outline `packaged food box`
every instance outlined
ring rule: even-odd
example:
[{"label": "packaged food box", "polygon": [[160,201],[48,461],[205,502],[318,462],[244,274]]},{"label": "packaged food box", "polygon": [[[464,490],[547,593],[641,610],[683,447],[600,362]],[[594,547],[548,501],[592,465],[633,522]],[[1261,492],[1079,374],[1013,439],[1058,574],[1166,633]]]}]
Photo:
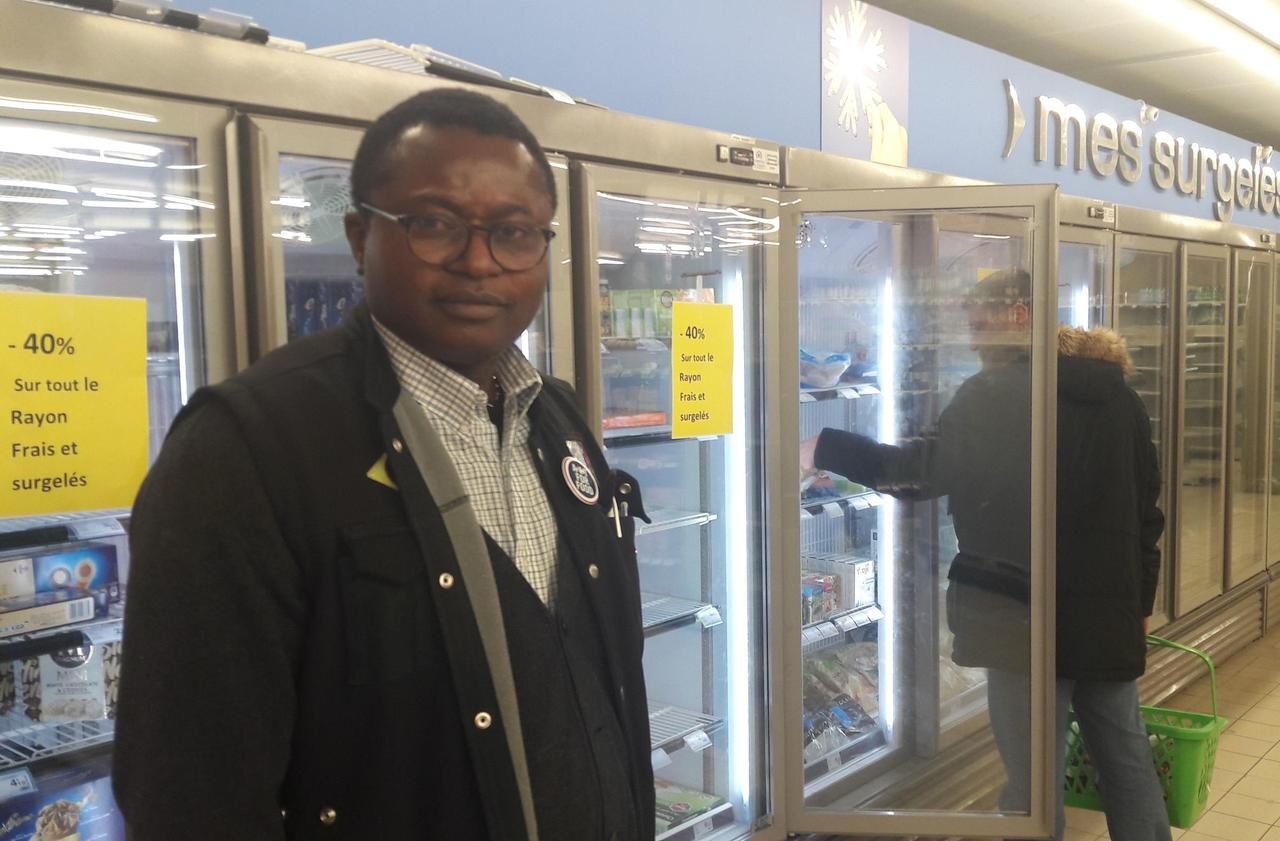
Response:
[{"label": "packaged food box", "polygon": [[96,611],[94,595],[82,594],[72,591],[60,591],[49,593],[37,593],[30,596],[0,600],[0,639],[63,626],[85,621],[94,617]]},{"label": "packaged food box", "polygon": [[119,578],[116,545],[103,543],[38,555],[33,559],[35,589],[37,593],[51,593],[63,591],[82,593],[105,592],[109,602],[118,602],[120,598]]},{"label": "packaged food box", "polygon": [[62,766],[48,773],[33,773],[24,767],[1,773],[0,816],[0,838],[4,841],[125,841],[124,820],[113,797],[108,756],[79,761],[72,767]]},{"label": "packaged food box", "polygon": [[115,718],[117,702],[121,653],[121,627],[117,624],[86,630],[87,644],[46,655],[24,658],[20,663],[24,710],[29,719],[39,722],[76,721]]},{"label": "packaged food box", "polygon": [[0,558],[0,599],[29,596],[35,593],[34,563],[30,556]]},{"label": "packaged food box", "polygon": [[721,806],[726,802],[724,798],[715,795],[680,787],[661,779],[655,779],[656,801],[656,833],[660,835],[674,828],[698,819]]}]

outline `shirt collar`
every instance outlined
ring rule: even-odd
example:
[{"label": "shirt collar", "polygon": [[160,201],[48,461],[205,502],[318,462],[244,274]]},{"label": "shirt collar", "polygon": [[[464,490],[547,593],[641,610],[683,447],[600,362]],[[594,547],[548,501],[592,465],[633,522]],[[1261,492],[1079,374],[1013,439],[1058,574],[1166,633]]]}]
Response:
[{"label": "shirt collar", "polygon": [[[461,430],[467,430],[478,417],[489,423],[486,408],[488,394],[473,381],[411,346],[374,317],[373,323],[386,348],[401,387],[433,416]],[[504,415],[508,420],[524,416],[542,389],[542,377],[516,346],[512,345],[503,351],[497,362],[497,374],[505,392]]]}]

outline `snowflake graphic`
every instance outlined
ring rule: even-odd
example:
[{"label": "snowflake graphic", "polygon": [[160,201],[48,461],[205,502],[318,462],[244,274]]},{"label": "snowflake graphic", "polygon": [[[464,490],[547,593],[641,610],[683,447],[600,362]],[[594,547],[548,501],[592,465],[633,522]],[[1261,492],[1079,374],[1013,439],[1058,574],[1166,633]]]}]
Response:
[{"label": "snowflake graphic", "polygon": [[843,14],[839,5],[834,8],[825,31],[830,53],[823,59],[824,79],[828,84],[827,96],[840,95],[840,110],[837,121],[845,130],[857,136],[860,111],[865,115],[870,126],[871,111],[883,101],[875,78],[886,66],[881,29],[868,32],[866,3],[861,0],[849,0],[849,15]]}]

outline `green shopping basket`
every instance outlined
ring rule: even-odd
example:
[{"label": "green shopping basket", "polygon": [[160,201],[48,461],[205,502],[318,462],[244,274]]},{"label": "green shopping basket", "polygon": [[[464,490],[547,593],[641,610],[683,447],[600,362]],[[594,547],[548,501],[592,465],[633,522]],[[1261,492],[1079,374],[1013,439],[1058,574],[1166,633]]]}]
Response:
[{"label": "green shopping basket", "polygon": [[[1228,720],[1217,715],[1216,680],[1213,663],[1205,652],[1148,634],[1147,643],[1183,651],[1199,656],[1208,667],[1213,715],[1146,706],[1141,707],[1153,753],[1153,760],[1165,797],[1171,826],[1188,829],[1200,816],[1206,807],[1219,737]],[[1075,713],[1073,709],[1068,714],[1066,771],[1064,784],[1066,805],[1084,809],[1101,810],[1098,774],[1091,761],[1082,739]]]}]

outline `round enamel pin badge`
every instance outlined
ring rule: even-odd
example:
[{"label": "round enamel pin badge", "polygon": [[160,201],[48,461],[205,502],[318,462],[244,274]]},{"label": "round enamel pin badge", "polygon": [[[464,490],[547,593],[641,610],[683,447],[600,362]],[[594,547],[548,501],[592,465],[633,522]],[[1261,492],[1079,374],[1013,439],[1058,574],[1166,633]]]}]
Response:
[{"label": "round enamel pin badge", "polygon": [[567,484],[572,493],[584,504],[592,505],[599,501],[600,490],[597,479],[592,471],[583,460],[571,455],[565,457],[562,463],[563,474]]}]

